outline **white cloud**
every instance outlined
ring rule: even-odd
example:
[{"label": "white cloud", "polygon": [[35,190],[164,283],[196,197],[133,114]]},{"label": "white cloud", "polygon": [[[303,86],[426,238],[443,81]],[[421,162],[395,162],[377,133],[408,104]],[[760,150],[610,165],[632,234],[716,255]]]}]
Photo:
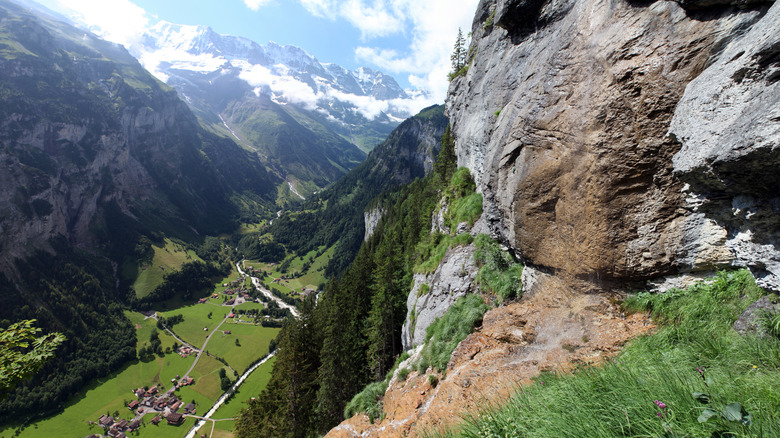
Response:
[{"label": "white cloud", "polygon": [[271,0],[243,0],[246,6],[250,9],[255,11],[259,10],[260,7],[270,3]]},{"label": "white cloud", "polygon": [[244,68],[240,74],[239,77],[255,88],[256,95],[270,89],[272,99],[278,103],[293,103],[302,105],[309,110],[315,110],[319,101],[323,96],[319,93],[317,93],[308,85],[291,77],[285,76],[279,76],[275,74],[269,69],[260,65],[251,65]]},{"label": "white cloud", "polygon": [[104,39],[127,46],[142,34],[149,22],[149,17],[145,10],[128,0],[57,0],[58,5],[71,12],[71,18],[90,29]]}]

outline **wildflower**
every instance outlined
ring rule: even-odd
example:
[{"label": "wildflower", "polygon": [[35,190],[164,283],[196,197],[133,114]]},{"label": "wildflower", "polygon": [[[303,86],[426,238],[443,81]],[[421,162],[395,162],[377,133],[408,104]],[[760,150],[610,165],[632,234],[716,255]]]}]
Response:
[{"label": "wildflower", "polygon": [[658,400],[655,400],[654,402],[659,408],[664,409],[668,406],[665,403]]},{"label": "wildflower", "polygon": [[657,412],[657,414],[656,414],[659,418],[663,418],[664,417],[662,412]]},{"label": "wildflower", "polygon": [[753,365],[753,369],[757,369],[758,367],[755,365]]}]

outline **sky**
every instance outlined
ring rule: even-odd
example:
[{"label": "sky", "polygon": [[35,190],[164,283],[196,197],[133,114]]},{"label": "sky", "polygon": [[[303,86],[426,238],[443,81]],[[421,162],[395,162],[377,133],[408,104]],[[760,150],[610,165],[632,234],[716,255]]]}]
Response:
[{"label": "sky", "polygon": [[186,0],[36,0],[41,4],[63,14],[86,26],[105,39],[128,46],[147,28],[162,20],[178,24],[210,26],[217,33],[243,36],[265,45],[269,41],[301,47],[322,62],[332,62],[350,69],[364,66],[379,70],[394,77],[402,87],[428,91],[433,101],[443,103],[448,83],[446,77],[451,68],[449,59],[459,28],[468,33],[479,0]]}]

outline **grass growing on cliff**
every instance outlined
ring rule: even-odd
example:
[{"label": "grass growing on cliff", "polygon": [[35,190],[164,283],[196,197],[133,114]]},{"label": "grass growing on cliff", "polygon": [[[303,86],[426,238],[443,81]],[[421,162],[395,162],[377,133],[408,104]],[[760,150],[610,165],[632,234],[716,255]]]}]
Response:
[{"label": "grass growing on cliff", "polygon": [[510,253],[501,249],[497,242],[493,241],[488,235],[480,234],[474,240],[476,248],[474,259],[480,267],[476,279],[482,290],[495,294],[503,301],[516,297],[521,290],[522,285],[521,280],[523,265],[515,261]]},{"label": "grass growing on cliff", "polygon": [[443,193],[444,198],[448,206],[443,216],[443,225],[450,229],[450,234],[435,232],[428,235],[415,248],[417,261],[413,270],[418,273],[431,273],[438,267],[447,250],[454,245],[470,244],[472,239],[468,233],[462,233],[453,237],[458,224],[466,222],[470,227],[482,215],[482,194],[476,193],[476,185],[468,169],[462,167],[455,171]]},{"label": "grass growing on cliff", "polygon": [[474,327],[482,318],[488,307],[479,295],[468,295],[459,299],[442,317],[436,319],[426,330],[425,346],[422,351],[420,360],[417,364],[417,369],[420,374],[424,373],[430,366],[443,373],[456,346],[471,333]]},{"label": "grass growing on cliff", "polygon": [[674,291],[663,294],[640,294],[626,301],[626,308],[650,310],[654,319],[663,325],[656,333],[633,341],[616,360],[605,366],[582,369],[572,375],[543,374],[531,385],[519,388],[516,394],[502,406],[494,406],[465,419],[458,429],[433,435],[451,437],[626,437],[780,437],[780,341],[770,337],[740,336],[730,327],[745,308],[763,294],[746,270],[720,275],[712,285],[698,285],[682,291]]}]

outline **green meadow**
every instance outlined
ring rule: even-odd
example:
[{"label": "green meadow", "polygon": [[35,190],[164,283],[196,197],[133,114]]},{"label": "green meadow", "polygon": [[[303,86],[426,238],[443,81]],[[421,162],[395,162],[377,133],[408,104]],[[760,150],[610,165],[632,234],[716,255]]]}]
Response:
[{"label": "green meadow", "polygon": [[137,297],[142,298],[149,294],[158,286],[162,283],[164,275],[169,272],[179,269],[184,263],[198,260],[203,261],[191,250],[187,250],[183,245],[174,242],[169,239],[165,239],[165,246],[151,245],[154,252],[153,260],[149,263],[145,263],[140,266],[134,264],[126,263],[122,269],[123,273],[126,278],[135,278],[132,288],[136,293]]},{"label": "green meadow", "polygon": [[[206,350],[210,353],[222,358],[240,374],[267,353],[270,342],[280,330],[276,328],[268,328],[258,325],[238,323],[240,324],[224,323],[220,329],[232,332],[228,335],[216,332]],[[238,338],[239,346],[235,345]]]}]

